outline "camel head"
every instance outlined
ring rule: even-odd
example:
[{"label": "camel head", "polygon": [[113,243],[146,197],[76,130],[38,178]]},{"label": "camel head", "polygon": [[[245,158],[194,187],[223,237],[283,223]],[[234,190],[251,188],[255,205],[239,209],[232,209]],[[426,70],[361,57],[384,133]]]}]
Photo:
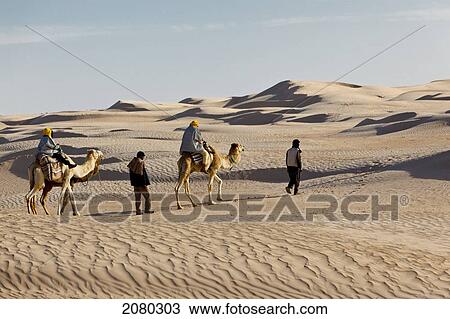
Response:
[{"label": "camel head", "polygon": [[100,162],[104,159],[104,155],[101,151],[93,149],[89,149],[87,154],[87,158],[92,157],[95,161],[95,167],[93,173],[92,171],[92,175],[97,175],[99,171]]},{"label": "camel head", "polygon": [[241,158],[241,154],[244,150],[244,146],[240,144],[236,143],[232,143],[228,154],[228,157],[232,165],[238,164],[240,162]]},{"label": "camel head", "polygon": [[229,155],[238,155],[244,151],[244,146],[240,144],[236,143],[232,143],[229,151]]},{"label": "camel head", "polygon": [[87,157],[91,157],[95,159],[98,162],[104,159],[104,155],[101,151],[94,149],[89,149],[87,155]]}]

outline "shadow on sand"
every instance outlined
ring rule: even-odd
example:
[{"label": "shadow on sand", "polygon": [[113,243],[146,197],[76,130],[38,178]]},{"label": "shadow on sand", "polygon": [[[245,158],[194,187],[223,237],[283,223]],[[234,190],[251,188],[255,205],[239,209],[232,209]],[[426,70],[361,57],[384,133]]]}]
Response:
[{"label": "shadow on sand", "polygon": [[[400,163],[386,166],[380,165],[368,165],[357,167],[348,168],[324,171],[319,172],[306,169],[302,170],[301,179],[302,181],[332,176],[336,176],[344,174],[359,174],[380,172],[387,171],[406,171],[413,177],[424,179],[430,179],[450,181],[450,150],[428,156]],[[270,183],[278,183],[287,182],[288,176],[285,168],[269,168],[263,169],[244,170],[222,174],[223,179],[236,180],[247,180]]]},{"label": "shadow on sand", "polygon": [[358,130],[367,126],[367,130],[375,129],[377,135],[382,135],[394,133],[404,131],[423,124],[437,122],[445,123],[450,126],[450,119],[447,115],[433,116],[428,116],[416,117],[417,114],[414,112],[404,112],[376,120],[368,118],[365,119],[352,128],[342,132],[357,132],[361,130]]},{"label": "shadow on sand", "polygon": [[[411,176],[424,179],[432,179],[450,181],[450,151],[445,151],[433,155],[390,165],[367,165],[356,167],[322,171],[312,171],[305,168],[302,173],[301,180],[308,180],[345,174],[357,174],[379,172],[391,170],[404,171],[408,172]],[[270,183],[281,183],[287,181],[287,173],[285,167],[281,168],[271,168],[229,171],[222,171],[219,175],[226,180],[246,180]],[[6,155],[0,158],[0,162],[13,161],[10,170],[11,173],[22,179],[28,179],[27,167],[33,162],[35,155],[35,149],[29,149]],[[100,171],[101,179],[109,181],[123,181],[129,179],[128,172],[124,171],[101,169]],[[66,153],[72,155],[77,163],[81,164],[85,155],[90,148],[76,148],[68,146],[62,146]],[[112,157],[104,160],[101,164],[109,164],[123,162],[118,158]]]},{"label": "shadow on sand", "polygon": [[[200,118],[222,120],[222,121],[231,125],[262,125],[274,123],[282,120],[292,118],[292,116],[284,117],[283,115],[286,111],[276,111],[267,113],[263,113],[262,111],[257,109],[253,110],[243,110],[228,114],[212,114],[204,113],[199,106],[179,113],[174,116],[178,119],[183,118],[189,118],[193,117]],[[303,110],[290,110],[290,114],[303,112]],[[173,120],[173,118],[166,118],[159,121],[169,121]]]}]

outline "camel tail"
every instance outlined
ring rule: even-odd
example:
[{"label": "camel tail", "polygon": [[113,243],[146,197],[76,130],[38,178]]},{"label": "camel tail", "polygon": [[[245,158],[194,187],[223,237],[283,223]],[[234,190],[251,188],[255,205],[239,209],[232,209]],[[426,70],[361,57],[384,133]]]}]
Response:
[{"label": "camel tail", "polygon": [[32,165],[28,167],[28,174],[29,178],[30,190],[32,190],[34,186],[35,181],[34,178],[34,165]]},{"label": "camel tail", "polygon": [[183,168],[183,157],[179,157],[181,158],[177,161],[178,171],[178,177],[180,178],[184,171]]},{"label": "camel tail", "polygon": [[177,161],[178,174],[179,178],[181,174],[181,158]]}]

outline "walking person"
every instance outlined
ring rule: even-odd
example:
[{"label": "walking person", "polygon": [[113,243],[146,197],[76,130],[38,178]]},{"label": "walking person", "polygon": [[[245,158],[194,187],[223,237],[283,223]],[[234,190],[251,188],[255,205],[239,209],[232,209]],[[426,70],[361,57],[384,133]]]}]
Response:
[{"label": "walking person", "polygon": [[301,153],[300,146],[300,142],[298,139],[294,139],[292,143],[292,147],[286,152],[286,162],[287,170],[289,177],[289,185],[285,188],[287,193],[291,194],[292,187],[294,187],[294,195],[298,194],[298,190],[300,181],[300,174],[302,170]]},{"label": "walking person", "polygon": [[139,151],[133,159],[128,165],[129,170],[130,174],[130,180],[131,184],[134,188],[135,200],[136,211],[136,215],[142,215],[141,206],[141,201],[143,196],[145,202],[144,209],[144,213],[154,213],[151,210],[151,206],[150,195],[148,190],[148,186],[150,183],[148,175],[145,166],[145,155],[143,151]]}]

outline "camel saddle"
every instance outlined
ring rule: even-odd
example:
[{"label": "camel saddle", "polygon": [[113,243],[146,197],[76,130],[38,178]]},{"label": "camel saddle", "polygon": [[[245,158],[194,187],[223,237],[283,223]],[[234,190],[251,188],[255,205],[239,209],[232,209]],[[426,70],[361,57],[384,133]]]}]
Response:
[{"label": "camel saddle", "polygon": [[190,156],[193,161],[195,164],[199,164],[203,162],[203,158],[202,154],[198,153],[190,153]]},{"label": "camel saddle", "polygon": [[194,152],[196,153],[190,152],[182,152],[181,155],[183,156],[190,157],[192,161],[196,164],[199,164],[203,162],[203,157],[201,153]]},{"label": "camel saddle", "polygon": [[[201,153],[195,152],[192,153],[186,152],[191,157],[192,161],[196,164],[201,164],[203,161],[203,157]],[[214,151],[205,141],[203,145],[205,150],[213,157]]]},{"label": "camel saddle", "polygon": [[63,164],[61,163],[57,160],[49,156],[44,154],[41,154],[37,156],[37,162],[40,166],[43,173],[46,179],[46,180],[54,182],[57,181],[61,179],[63,175],[62,170]]}]

